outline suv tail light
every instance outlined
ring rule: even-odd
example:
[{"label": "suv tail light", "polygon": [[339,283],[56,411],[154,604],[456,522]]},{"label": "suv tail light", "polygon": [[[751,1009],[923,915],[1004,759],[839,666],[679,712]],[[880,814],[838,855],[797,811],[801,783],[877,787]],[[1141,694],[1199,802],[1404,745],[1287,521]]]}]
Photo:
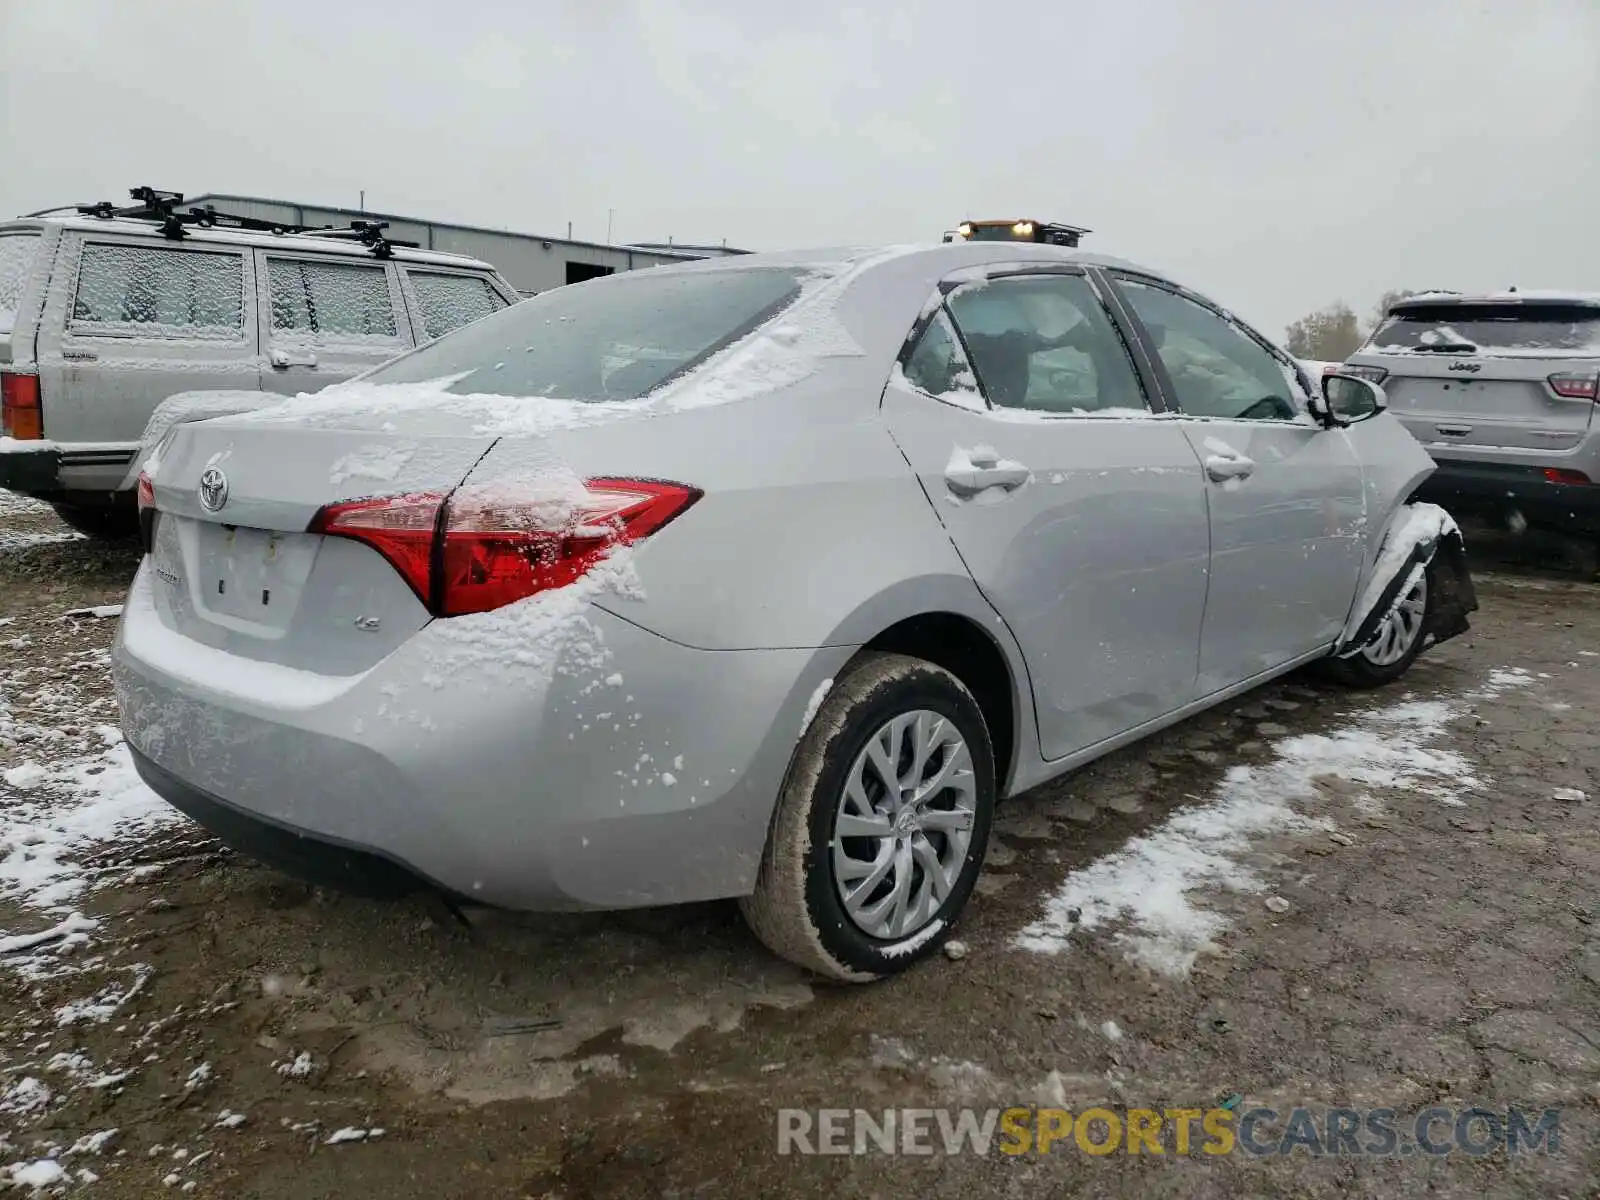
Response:
[{"label": "suv tail light", "polygon": [[1376,366],[1344,363],[1334,365],[1331,369],[1325,368],[1325,374],[1334,373],[1349,375],[1362,379],[1374,384],[1381,384],[1389,373],[1387,369]]},{"label": "suv tail light", "polygon": [[19,440],[39,440],[43,438],[39,380],[37,374],[25,374],[9,371],[0,371],[0,436],[7,436]]},{"label": "suv tail light", "polygon": [[1574,372],[1553,374],[1548,377],[1548,384],[1556,394],[1565,398],[1592,401],[1600,400],[1600,374],[1592,373],[1587,374]]},{"label": "suv tail light", "polygon": [[443,617],[493,610],[540,592],[563,587],[579,579],[614,548],[646,538],[687,509],[704,494],[698,489],[669,482],[602,478],[585,481],[586,498],[578,504],[553,504],[551,499],[518,495],[501,486],[464,487],[449,495],[432,492],[366,499],[324,506],[310,524],[310,533],[350,538],[371,546],[389,560],[433,614]]},{"label": "suv tail light", "polygon": [[1549,483],[1582,486],[1590,485],[1592,481],[1584,472],[1567,468],[1545,468],[1542,473]]}]

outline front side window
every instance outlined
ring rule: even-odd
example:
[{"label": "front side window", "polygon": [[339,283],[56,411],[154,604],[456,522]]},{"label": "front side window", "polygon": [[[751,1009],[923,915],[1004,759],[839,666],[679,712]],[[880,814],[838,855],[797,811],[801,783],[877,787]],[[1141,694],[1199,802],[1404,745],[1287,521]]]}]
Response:
[{"label": "front side window", "polygon": [[72,313],[72,328],[88,334],[234,340],[243,337],[243,256],[232,253],[92,243],[83,246]]},{"label": "front side window", "polygon": [[991,405],[1066,415],[1146,409],[1143,391],[1125,345],[1088,280],[1084,276],[1043,274],[1000,278],[960,288],[946,302],[969,353],[979,383]]},{"label": "front side window", "polygon": [[1169,290],[1133,280],[1118,279],[1119,288],[1150,335],[1174,387],[1180,410],[1191,415],[1225,418],[1295,420],[1301,410],[1295,398],[1301,389],[1292,370],[1231,322],[1209,308]]},{"label": "front side window", "polygon": [[763,267],[718,270],[661,268],[622,273],[574,287],[555,288],[479,320],[386,365],[364,377],[372,383],[412,383],[448,379],[447,390],[457,394],[483,393],[515,397],[552,397],[586,402],[638,399],[706,361],[711,355],[755,330],[797,298],[805,275],[800,269]]},{"label": "front side window", "polygon": [[483,278],[469,276],[408,270],[407,274],[422,315],[425,332],[429,338],[436,338],[504,307],[504,303]]},{"label": "front side window", "polygon": [[349,342],[399,340],[387,274],[384,266],[270,258],[268,268],[272,328],[275,334],[293,340]]}]

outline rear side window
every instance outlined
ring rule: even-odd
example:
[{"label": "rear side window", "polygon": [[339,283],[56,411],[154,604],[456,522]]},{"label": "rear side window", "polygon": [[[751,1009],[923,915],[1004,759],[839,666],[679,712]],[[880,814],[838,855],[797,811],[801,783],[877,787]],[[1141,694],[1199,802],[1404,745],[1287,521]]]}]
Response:
[{"label": "rear side window", "polygon": [[1600,355],[1600,307],[1520,302],[1507,304],[1456,304],[1409,307],[1386,318],[1374,333],[1369,344],[1373,349],[1447,353],[1548,352]]},{"label": "rear side window", "polygon": [[83,246],[71,322],[74,332],[104,336],[148,336],[186,339],[235,340],[243,337],[243,259],[241,254],[121,245],[88,243]]},{"label": "rear side window", "polygon": [[908,381],[934,397],[966,407],[985,409],[987,405],[978,390],[976,378],[945,313],[941,309],[928,325],[905,363],[904,373]]},{"label": "rear side window", "polygon": [[504,305],[487,281],[477,277],[410,270],[407,274],[420,309],[426,334],[430,338],[436,338],[490,314]]},{"label": "rear side window", "polygon": [[793,301],[801,290],[800,270],[764,267],[718,270],[646,269],[554,289],[493,314],[370,373],[364,378],[374,383],[418,382],[450,378],[449,392],[594,401],[637,399],[702,362],[710,355],[748,333]]},{"label": "rear side window", "polygon": [[26,281],[41,240],[37,233],[0,234],[0,330],[10,330],[14,324],[23,286]]},{"label": "rear side window", "polygon": [[1073,275],[1038,275],[1001,278],[959,289],[946,302],[970,354],[980,385],[992,405],[1062,414],[1083,414],[1112,410],[1143,410],[1146,406],[1142,388],[1126,348],[1087,278]]},{"label": "rear side window", "polygon": [[398,335],[387,271],[383,266],[280,259],[267,260],[273,334],[288,340],[330,342],[397,341]]}]

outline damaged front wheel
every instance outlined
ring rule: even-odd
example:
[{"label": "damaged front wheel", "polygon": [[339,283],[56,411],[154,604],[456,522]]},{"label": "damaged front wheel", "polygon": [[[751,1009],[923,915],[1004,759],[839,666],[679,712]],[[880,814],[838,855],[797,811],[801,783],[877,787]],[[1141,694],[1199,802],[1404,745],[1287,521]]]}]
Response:
[{"label": "damaged front wheel", "polygon": [[1347,686],[1359,688],[1373,688],[1392,682],[1405,673],[1423,649],[1432,614],[1432,606],[1429,583],[1432,565],[1416,570],[1376,629],[1371,639],[1357,653],[1328,661],[1328,669],[1333,678]]}]

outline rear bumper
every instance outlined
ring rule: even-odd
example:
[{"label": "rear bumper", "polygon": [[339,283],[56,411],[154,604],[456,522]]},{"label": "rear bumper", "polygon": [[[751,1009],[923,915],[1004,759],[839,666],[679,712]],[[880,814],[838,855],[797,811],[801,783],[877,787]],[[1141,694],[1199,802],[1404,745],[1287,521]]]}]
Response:
[{"label": "rear bumper", "polygon": [[0,441],[0,488],[45,497],[63,496],[68,493],[91,494],[104,493],[98,499],[109,500],[112,493],[123,490],[138,449],[136,444],[110,443],[76,443]]},{"label": "rear bumper", "polygon": [[130,751],[137,773],[155,792],[239,853],[307,882],[371,898],[392,899],[421,890],[449,891],[437,882],[426,879],[407,866],[371,849],[351,846],[264,818],[189,784],[138,751]]},{"label": "rear bumper", "polygon": [[1454,514],[1475,516],[1503,523],[1518,512],[1532,525],[1567,532],[1600,534],[1600,482],[1589,485],[1556,484],[1548,481],[1539,467],[1447,460],[1438,460],[1438,470],[1420,485],[1415,498],[1438,504]]},{"label": "rear bumper", "polygon": [[54,443],[42,443],[36,446],[24,442],[0,441],[0,488],[30,494],[53,492],[58,489],[61,455]]},{"label": "rear bumper", "polygon": [[[622,908],[744,895],[753,885],[771,814],[811,694],[849,658],[850,649],[713,652],[687,649],[593,607],[565,647],[509,645],[506,625],[484,644],[462,639],[469,620],[435,621],[370,670],[346,680],[241,661],[220,662],[198,645],[192,662],[156,652],[147,622],[159,622],[146,564],[129,595],[112,658],[125,735],[151,788],[240,850],[298,875],[350,891],[389,895],[425,885],[474,902],[516,909]],[[232,693],[209,683],[221,670],[233,674]]]}]

